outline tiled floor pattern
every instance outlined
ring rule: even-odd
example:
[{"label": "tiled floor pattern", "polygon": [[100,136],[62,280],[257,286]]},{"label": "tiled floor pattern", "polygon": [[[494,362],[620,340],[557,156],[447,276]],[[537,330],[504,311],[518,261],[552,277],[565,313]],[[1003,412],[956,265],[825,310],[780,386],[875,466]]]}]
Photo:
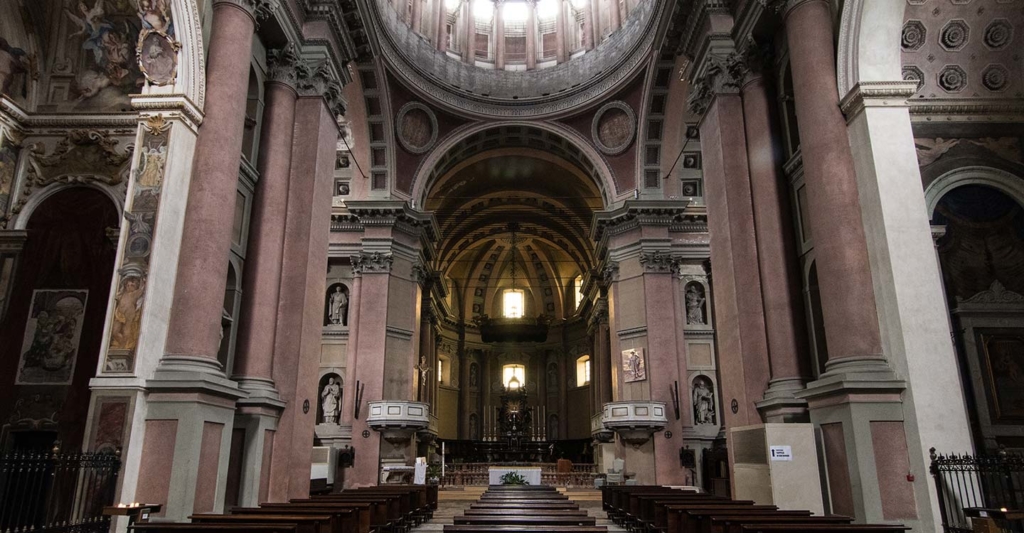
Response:
[{"label": "tiled floor pattern", "polygon": [[[465,489],[451,490],[440,490],[438,500],[438,508],[435,512],[433,519],[413,529],[411,533],[441,533],[445,524],[453,524],[453,517],[462,514],[464,510],[469,508],[470,504],[478,500],[486,487],[466,487]],[[619,533],[626,530],[610,522],[601,507],[601,493],[596,490],[584,490],[574,489],[570,491],[559,489],[589,514],[597,518],[597,526],[607,526],[609,533]]]}]

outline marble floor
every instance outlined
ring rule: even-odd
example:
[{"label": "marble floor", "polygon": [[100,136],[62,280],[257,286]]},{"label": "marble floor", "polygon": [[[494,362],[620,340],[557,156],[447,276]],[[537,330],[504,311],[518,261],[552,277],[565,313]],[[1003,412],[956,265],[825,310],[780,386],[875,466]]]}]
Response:
[{"label": "marble floor", "polygon": [[[439,533],[443,531],[443,526],[453,524],[453,517],[459,515],[473,503],[480,498],[486,487],[467,487],[463,489],[441,490],[438,497],[438,508],[435,512],[433,519],[412,529],[412,533]],[[587,510],[590,515],[596,517],[598,526],[607,526],[609,533],[623,532],[626,530],[610,522],[601,507],[601,494],[598,490],[558,489],[564,493],[582,509]]]}]

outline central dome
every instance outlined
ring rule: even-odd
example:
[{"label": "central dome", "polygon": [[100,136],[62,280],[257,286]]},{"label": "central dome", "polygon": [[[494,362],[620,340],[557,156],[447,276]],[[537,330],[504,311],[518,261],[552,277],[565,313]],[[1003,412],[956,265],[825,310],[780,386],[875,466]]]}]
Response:
[{"label": "central dome", "polygon": [[656,23],[666,3],[653,0],[506,0],[498,3],[491,0],[376,0],[374,6],[382,31],[377,35],[383,56],[405,82],[455,113],[500,117],[536,117],[560,114],[585,106],[630,79],[641,68],[658,32]]}]

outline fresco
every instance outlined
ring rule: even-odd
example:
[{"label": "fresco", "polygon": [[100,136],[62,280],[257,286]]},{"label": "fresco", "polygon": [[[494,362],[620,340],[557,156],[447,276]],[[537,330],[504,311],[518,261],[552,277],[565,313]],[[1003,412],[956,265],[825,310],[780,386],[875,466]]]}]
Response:
[{"label": "fresco", "polygon": [[147,122],[147,129],[139,149],[139,161],[134,171],[132,195],[124,214],[129,229],[119,269],[104,372],[115,373],[133,372],[146,293],[151,251],[165,171],[169,125],[158,115]]},{"label": "fresco", "polygon": [[44,290],[34,290],[28,323],[25,330],[16,380],[17,385],[69,385],[73,378],[88,295],[88,290]]}]

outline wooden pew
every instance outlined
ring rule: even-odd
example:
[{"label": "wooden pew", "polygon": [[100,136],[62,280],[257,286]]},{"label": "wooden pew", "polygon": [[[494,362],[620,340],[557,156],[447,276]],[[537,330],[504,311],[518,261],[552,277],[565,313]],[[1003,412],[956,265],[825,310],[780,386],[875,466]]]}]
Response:
[{"label": "wooden pew", "polygon": [[586,510],[573,509],[568,510],[562,509],[538,509],[531,507],[520,508],[492,509],[468,509],[463,512],[464,516],[589,516]]},{"label": "wooden pew", "polygon": [[394,519],[389,512],[388,500],[378,500],[340,501],[334,502],[316,501],[281,503],[262,503],[260,508],[275,509],[285,513],[294,508],[311,510],[330,511],[334,509],[350,508],[355,504],[370,504],[370,526],[371,532],[382,533],[391,531],[395,528]]},{"label": "wooden pew", "polygon": [[848,524],[852,522],[851,518],[839,515],[817,516],[793,516],[774,514],[772,515],[729,515],[707,516],[700,520],[701,524],[696,533],[741,533],[742,525],[772,524]]},{"label": "wooden pew", "polygon": [[130,531],[137,533],[216,533],[220,532],[235,533],[298,533],[296,524],[256,524],[252,523],[227,525],[223,524],[162,523],[146,522],[148,523],[137,523],[130,527]]},{"label": "wooden pew", "polygon": [[[706,503],[680,504],[670,504],[666,506],[666,520],[664,528],[665,533],[691,533],[695,525],[691,520],[691,516],[688,511],[698,513],[702,511],[723,512],[734,511],[750,513],[766,513],[778,511],[777,507],[768,505],[754,505],[748,502],[739,504],[716,502],[708,502]],[[805,511],[796,511],[806,516],[811,513]]]},{"label": "wooden pew", "polygon": [[740,532],[745,533],[781,533],[785,532],[796,533],[900,533],[911,529],[900,524],[888,525],[838,524],[751,524],[740,526]]},{"label": "wooden pew", "polygon": [[292,524],[296,526],[295,533],[342,533],[340,520],[336,519],[335,515],[329,514],[306,515],[298,514],[248,515],[200,514],[189,516],[193,524],[232,525],[275,524]]},{"label": "wooden pew", "polygon": [[527,526],[519,525],[508,526],[496,525],[445,525],[443,529],[444,533],[607,533],[607,528],[603,526],[584,526],[536,525]]},{"label": "wooden pew", "polygon": [[[504,502],[506,503],[474,503],[470,505],[470,510],[491,510],[520,509],[524,507],[518,503]],[[559,502],[555,503],[540,503],[532,504],[528,507],[532,509],[551,510],[575,510],[579,509],[579,505],[571,502]]]},{"label": "wooden pew", "polygon": [[456,516],[453,520],[455,525],[503,525],[526,526],[536,525],[543,526],[559,525],[564,526],[596,526],[596,518],[588,516],[564,516],[536,515],[502,516],[486,515],[484,516]]},{"label": "wooden pew", "polygon": [[329,509],[312,509],[292,507],[276,508],[259,507],[255,508],[237,507],[231,508],[229,512],[233,515],[249,515],[257,518],[262,515],[271,515],[283,513],[305,515],[313,515],[326,513],[337,516],[344,533],[371,533],[371,504],[365,503],[352,503],[342,507],[333,507]]}]

